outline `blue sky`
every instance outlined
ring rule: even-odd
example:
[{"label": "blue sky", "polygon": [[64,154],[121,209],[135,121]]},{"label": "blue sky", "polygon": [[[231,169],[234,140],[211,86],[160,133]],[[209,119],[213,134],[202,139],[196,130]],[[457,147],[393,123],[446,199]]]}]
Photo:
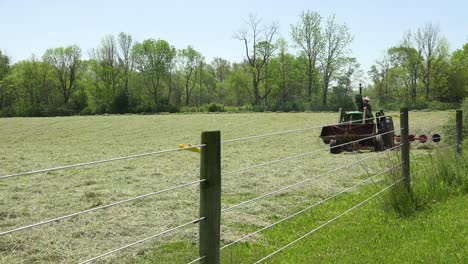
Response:
[{"label": "blue sky", "polygon": [[290,41],[290,25],[297,23],[300,13],[305,10],[318,11],[324,18],[334,13],[338,22],[347,24],[354,36],[352,47],[352,56],[356,57],[365,73],[377,58],[381,57],[386,48],[397,43],[408,29],[413,31],[429,22],[439,24],[443,34],[449,42],[451,51],[459,48],[468,41],[468,1],[413,1],[409,0],[377,1],[356,0],[352,1],[299,1],[295,0],[279,1],[271,1],[240,0],[234,1],[208,0],[186,1],[173,0],[169,1],[159,1],[81,0],[77,1],[55,0],[0,0],[0,49],[12,58],[14,62],[29,58],[33,53],[40,57],[47,48],[78,44],[87,59],[89,50],[98,46],[101,38],[107,34],[116,34],[123,31],[131,34],[137,42],[147,38],[164,39],[179,49],[191,45],[202,53],[209,61],[214,57],[221,57],[234,61],[241,61],[245,55],[242,42],[233,38],[234,32],[242,28],[250,13],[256,14],[266,23],[279,22],[281,36]]}]

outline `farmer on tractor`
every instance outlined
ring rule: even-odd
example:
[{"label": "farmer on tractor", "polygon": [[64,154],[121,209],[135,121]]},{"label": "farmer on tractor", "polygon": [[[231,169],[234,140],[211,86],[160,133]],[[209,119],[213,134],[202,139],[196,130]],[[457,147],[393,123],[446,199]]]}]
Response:
[{"label": "farmer on tractor", "polygon": [[320,136],[324,143],[330,145],[330,153],[337,154],[344,150],[349,151],[367,147],[372,148],[376,151],[382,151],[394,146],[394,130],[392,117],[387,115],[381,110],[377,112],[374,119],[369,102],[371,100],[367,96],[363,98],[361,84],[359,90],[359,94],[355,95],[356,111],[343,111],[340,107],[339,116],[339,124],[328,125],[323,127]]},{"label": "farmer on tractor", "polygon": [[367,96],[363,98],[363,109],[366,108],[366,117],[372,118],[373,117],[370,104],[369,105],[370,98]]},{"label": "farmer on tractor", "polygon": [[367,108],[368,111],[371,111],[371,107],[369,103],[370,99],[370,98],[366,96],[366,97],[363,98],[363,106]]}]

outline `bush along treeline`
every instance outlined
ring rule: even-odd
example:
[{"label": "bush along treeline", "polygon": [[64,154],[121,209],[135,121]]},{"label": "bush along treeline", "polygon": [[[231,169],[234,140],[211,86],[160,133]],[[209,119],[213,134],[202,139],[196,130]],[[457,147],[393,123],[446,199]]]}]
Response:
[{"label": "bush along treeline", "polygon": [[[136,42],[130,34],[106,35],[95,48],[86,52],[89,56],[85,59],[81,48],[76,45],[48,49],[41,57],[32,56],[26,60],[11,64],[9,57],[0,51],[0,116],[49,116],[83,114],[206,111],[214,112],[229,111],[292,111],[354,109],[352,95],[359,81],[365,78],[357,60],[351,56],[350,44],[353,38],[346,24],[338,24],[333,16],[326,18],[315,12],[307,11],[300,14],[296,24],[290,26],[290,40],[279,37],[277,23],[265,24],[257,16],[251,15],[241,30],[236,31],[235,37],[239,42],[239,50],[244,52],[244,61],[234,62],[218,57],[208,62],[201,53],[191,46],[178,50],[166,40],[151,38]],[[372,83],[365,89],[365,93],[373,96],[381,107],[396,108],[404,105],[416,108],[447,107],[440,102],[460,103],[467,94],[468,76],[468,43],[449,55],[447,41],[443,38],[437,26],[429,24],[417,30],[416,34],[407,33],[399,44],[389,49],[383,58],[378,60],[369,72]]]}]

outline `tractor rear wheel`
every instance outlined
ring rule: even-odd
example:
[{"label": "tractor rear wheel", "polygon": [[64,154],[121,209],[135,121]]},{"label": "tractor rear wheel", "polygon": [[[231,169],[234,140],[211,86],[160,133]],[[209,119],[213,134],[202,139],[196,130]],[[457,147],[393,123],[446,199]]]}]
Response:
[{"label": "tractor rear wheel", "polygon": [[384,123],[385,131],[380,132],[383,133],[388,133],[384,135],[382,135],[385,149],[386,148],[392,148],[394,145],[394,127],[392,118],[386,115]]}]

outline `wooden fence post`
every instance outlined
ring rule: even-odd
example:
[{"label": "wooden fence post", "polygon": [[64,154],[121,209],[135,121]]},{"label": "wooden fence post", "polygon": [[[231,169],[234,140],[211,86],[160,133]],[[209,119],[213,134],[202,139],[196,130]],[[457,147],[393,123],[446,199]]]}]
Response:
[{"label": "wooden fence post", "polygon": [[457,110],[456,113],[456,152],[459,154],[463,153],[462,152],[462,142],[463,138],[462,131],[463,131],[462,127],[462,110]]},{"label": "wooden fence post", "polygon": [[205,218],[199,222],[199,257],[206,256],[199,262],[210,264],[220,264],[220,227],[221,205],[221,138],[220,131],[201,132],[201,144],[207,144],[201,148],[200,171],[200,179],[206,179],[200,185],[200,218]]},{"label": "wooden fence post", "polygon": [[409,194],[411,192],[410,171],[410,150],[409,131],[409,127],[408,108],[400,108],[400,117],[401,139],[402,144],[401,148],[402,170],[402,178],[404,178],[405,185]]}]

